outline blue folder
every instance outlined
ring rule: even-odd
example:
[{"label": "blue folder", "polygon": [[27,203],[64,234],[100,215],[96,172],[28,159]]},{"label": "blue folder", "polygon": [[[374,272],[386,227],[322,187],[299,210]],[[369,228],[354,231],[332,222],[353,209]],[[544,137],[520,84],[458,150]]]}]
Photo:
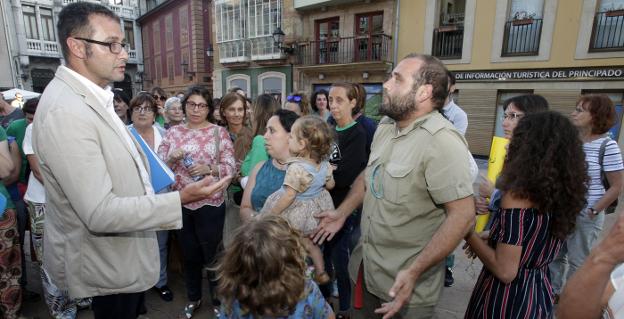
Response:
[{"label": "blue folder", "polygon": [[2,194],[0,194],[0,218],[3,217],[5,209],[6,209],[7,203],[7,198]]},{"label": "blue folder", "polygon": [[128,128],[138,142],[147,158],[150,168],[150,175],[151,183],[155,193],[158,193],[169,186],[174,183],[174,174],[171,170],[157,155],[147,144],[145,141],[136,130],[134,127]]}]

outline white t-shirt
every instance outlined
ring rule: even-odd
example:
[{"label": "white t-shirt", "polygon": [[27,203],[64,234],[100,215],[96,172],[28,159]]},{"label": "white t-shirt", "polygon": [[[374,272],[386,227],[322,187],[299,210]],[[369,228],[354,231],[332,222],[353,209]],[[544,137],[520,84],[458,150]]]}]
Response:
[{"label": "white t-shirt", "polygon": [[[587,200],[587,207],[592,207],[604,195],[605,191],[604,187],[603,187],[600,174],[601,170],[599,159],[599,152],[601,144],[608,137],[602,137],[590,142],[584,143],[583,146],[588,167],[588,174],[590,179],[588,187]],[[616,142],[611,140],[606,144],[603,162],[603,171],[608,172],[619,171],[624,169],[621,152]]]},{"label": "white t-shirt", "polygon": [[[45,191],[44,187],[34,175],[31,171],[28,181],[27,190],[24,196],[25,200],[35,203],[46,203]],[[32,145],[32,124],[29,124],[26,129],[22,146],[25,155],[33,155],[34,153]]]}]

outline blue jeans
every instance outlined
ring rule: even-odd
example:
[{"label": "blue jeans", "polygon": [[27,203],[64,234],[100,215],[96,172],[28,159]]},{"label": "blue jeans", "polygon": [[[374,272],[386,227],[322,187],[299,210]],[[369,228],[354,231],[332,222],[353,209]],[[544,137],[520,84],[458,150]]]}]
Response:
[{"label": "blue jeans", "polygon": [[553,289],[553,293],[560,294],[566,280],[570,278],[578,268],[582,265],[589,253],[593,245],[597,240],[603,226],[605,215],[603,211],[591,219],[584,210],[577,217],[577,222],[576,227],[573,233],[569,235],[559,254],[549,266],[551,277],[551,281]]},{"label": "blue jeans", "polygon": [[[351,252],[359,239],[360,231],[360,222],[361,214],[358,211],[347,218],[341,230],[337,233],[333,239],[325,244],[323,249],[325,260],[325,267],[329,274],[333,270],[337,283],[339,295],[339,311],[343,312],[348,311],[351,307],[351,284],[348,270],[348,266]],[[331,296],[331,284],[321,287],[321,291],[326,299]]]},{"label": "blue jeans", "polygon": [[168,254],[168,246],[169,230],[156,231],[156,233],[158,242],[160,259],[160,274],[159,279],[155,286],[161,288],[167,284],[168,280],[167,274]]}]

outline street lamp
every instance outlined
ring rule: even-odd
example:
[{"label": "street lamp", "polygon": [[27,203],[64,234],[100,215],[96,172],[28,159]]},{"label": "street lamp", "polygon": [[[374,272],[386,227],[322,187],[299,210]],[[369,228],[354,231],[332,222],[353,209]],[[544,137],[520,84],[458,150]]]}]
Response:
[{"label": "street lamp", "polygon": [[214,49],[212,45],[213,44],[209,44],[206,50],[206,53],[207,57],[213,57],[214,53]]},{"label": "street lamp", "polygon": [[293,54],[295,50],[294,48],[290,47],[283,47],[282,45],[284,42],[285,34],[281,29],[279,26],[272,34],[274,45],[276,46],[285,53],[289,54]]}]

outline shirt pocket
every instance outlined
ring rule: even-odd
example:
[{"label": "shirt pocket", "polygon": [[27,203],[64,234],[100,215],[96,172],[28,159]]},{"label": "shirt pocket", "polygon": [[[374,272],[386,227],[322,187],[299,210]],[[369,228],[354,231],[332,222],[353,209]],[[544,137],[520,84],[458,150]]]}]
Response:
[{"label": "shirt pocket", "polygon": [[384,198],[390,202],[396,204],[402,204],[407,202],[411,193],[410,180],[410,174],[415,167],[412,166],[390,162],[385,165],[383,181],[384,194]]}]

